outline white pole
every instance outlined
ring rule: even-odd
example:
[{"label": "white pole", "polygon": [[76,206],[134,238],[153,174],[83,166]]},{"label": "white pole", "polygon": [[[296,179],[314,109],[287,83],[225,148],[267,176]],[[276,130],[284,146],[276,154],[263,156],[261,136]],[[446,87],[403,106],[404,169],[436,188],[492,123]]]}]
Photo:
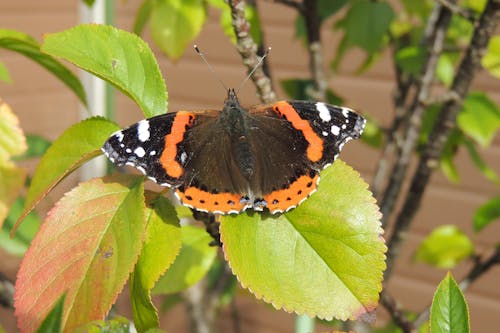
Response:
[{"label": "white pole", "polygon": [[[87,96],[88,108],[81,104],[80,111],[81,120],[93,116],[106,116],[107,92],[105,82],[99,78],[85,71],[80,70],[80,78]],[[87,6],[83,1],[79,1],[79,19],[80,23],[98,23],[102,24],[106,23],[106,0],[96,0],[91,7]],[[80,180],[84,181],[94,177],[103,176],[106,172],[106,161],[104,156],[98,156],[81,167],[80,172]]]}]

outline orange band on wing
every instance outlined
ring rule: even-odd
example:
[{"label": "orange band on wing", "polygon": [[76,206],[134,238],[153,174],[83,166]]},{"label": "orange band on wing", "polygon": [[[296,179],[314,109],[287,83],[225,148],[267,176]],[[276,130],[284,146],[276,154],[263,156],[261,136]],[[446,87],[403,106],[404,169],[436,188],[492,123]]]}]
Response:
[{"label": "orange band on wing", "polygon": [[174,118],[170,133],[165,138],[165,142],[164,149],[160,158],[160,162],[168,175],[173,178],[177,178],[181,177],[184,171],[183,167],[178,162],[176,159],[177,153],[177,144],[182,142],[187,127],[192,126],[194,119],[194,115],[191,113],[183,111],[179,111]]},{"label": "orange band on wing", "polygon": [[307,149],[307,157],[313,162],[317,162],[322,159],[323,153],[323,141],[316,133],[312,128],[308,121],[301,118],[297,112],[287,101],[281,101],[274,104],[273,109],[274,111],[283,116],[291,123],[294,128],[301,131],[309,145]]},{"label": "orange band on wing", "polygon": [[242,196],[235,193],[213,193],[205,191],[195,187],[187,187],[182,191],[179,189],[176,190],[176,194],[183,204],[202,211],[226,213],[235,212],[240,212],[246,208],[245,204],[241,202]]},{"label": "orange band on wing", "polygon": [[272,192],[264,197],[264,199],[267,203],[267,207],[272,214],[275,211],[285,211],[298,205],[316,190],[319,174],[316,174],[313,178],[308,175],[303,175],[293,182],[288,188]]}]

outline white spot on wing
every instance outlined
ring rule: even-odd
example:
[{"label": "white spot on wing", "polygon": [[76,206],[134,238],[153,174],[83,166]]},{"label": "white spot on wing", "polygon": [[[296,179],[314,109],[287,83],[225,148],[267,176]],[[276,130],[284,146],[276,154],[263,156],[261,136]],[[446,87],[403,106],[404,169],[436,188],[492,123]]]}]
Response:
[{"label": "white spot on wing", "polygon": [[143,120],[138,123],[137,131],[138,139],[142,142],[143,142],[147,141],[150,137],[149,125],[149,121],[147,120]]},{"label": "white spot on wing", "polygon": [[134,154],[141,158],[142,157],[144,157],[145,153],[146,153],[144,149],[142,147],[138,147],[134,150]]},{"label": "white spot on wing", "polygon": [[124,137],[124,135],[122,131],[117,131],[119,132],[115,132],[114,135],[117,139],[119,142],[123,142],[122,141]]},{"label": "white spot on wing", "polygon": [[186,152],[182,152],[180,158],[181,163],[184,164],[187,158],[187,154]]},{"label": "white spot on wing", "polygon": [[342,113],[346,119],[347,118],[348,118],[350,112],[352,112],[352,110],[343,107],[342,109]]},{"label": "white spot on wing", "polygon": [[328,137],[328,132],[324,131],[322,131],[322,135],[326,137],[327,135]]},{"label": "white spot on wing", "polygon": [[319,115],[323,122],[327,122],[331,121],[331,116],[330,112],[325,104],[326,103],[319,102],[317,103],[316,104],[316,108],[319,113]]},{"label": "white spot on wing", "polygon": [[133,151],[129,148],[127,148],[126,151],[126,153],[130,153]]},{"label": "white spot on wing", "polygon": [[336,136],[338,136],[340,132],[340,128],[338,126],[334,125],[332,125],[331,128],[331,133]]},{"label": "white spot on wing", "polygon": [[148,154],[152,156],[156,155],[156,151],[154,150],[153,150]]}]

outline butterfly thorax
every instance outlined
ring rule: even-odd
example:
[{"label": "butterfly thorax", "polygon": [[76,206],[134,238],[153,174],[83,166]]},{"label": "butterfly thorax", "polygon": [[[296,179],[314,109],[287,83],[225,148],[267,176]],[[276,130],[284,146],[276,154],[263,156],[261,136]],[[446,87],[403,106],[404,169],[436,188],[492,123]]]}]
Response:
[{"label": "butterfly thorax", "polygon": [[231,144],[231,153],[242,175],[248,180],[250,180],[254,172],[255,163],[249,140],[249,118],[248,111],[241,106],[238,100],[234,89],[229,89],[227,98],[220,116],[219,121],[229,136]]}]

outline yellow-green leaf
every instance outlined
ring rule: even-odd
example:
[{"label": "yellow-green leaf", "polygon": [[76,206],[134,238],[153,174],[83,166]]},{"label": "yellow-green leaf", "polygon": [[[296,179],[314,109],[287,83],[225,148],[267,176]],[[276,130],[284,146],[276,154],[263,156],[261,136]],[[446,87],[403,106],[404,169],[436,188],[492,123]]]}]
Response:
[{"label": "yellow-green leaf", "polygon": [[223,217],[220,228],[225,256],[243,287],[247,288],[258,297],[278,308],[327,319],[336,318],[343,320],[357,318],[364,313],[371,312],[377,305],[385,262],[385,245],[381,235],[380,214],[367,185],[354,170],[338,159],[332,166],[322,172],[318,191],[293,211],[276,217],[252,213]]},{"label": "yellow-green leaf", "polygon": [[481,61],[483,67],[488,70],[489,73],[497,78],[500,78],[500,36],[492,36],[489,42],[488,47],[486,54],[483,57]]},{"label": "yellow-green leaf", "polygon": [[179,254],[174,262],[167,271],[160,279],[154,288],[153,292],[157,294],[175,293],[184,290],[193,285],[205,276],[209,270],[215,258],[217,249],[208,244],[213,240],[204,229],[187,225],[182,227],[182,246]]},{"label": "yellow-green leaf", "polygon": [[445,225],[435,228],[430,235],[426,237],[416,250],[415,259],[440,268],[451,268],[455,266],[461,261],[470,256],[474,250],[474,246],[470,240],[459,228],[454,225]]},{"label": "yellow-green leaf", "polygon": [[170,266],[178,254],[181,247],[181,230],[175,209],[164,197],[158,197],[151,206],[146,208],[147,224],[146,236],[141,253],[138,259],[135,269],[130,278],[130,285],[132,309],[135,326],[139,332],[143,332],[149,329],[154,328],[159,326],[159,321],[156,309],[151,300],[151,290],[159,278]]},{"label": "yellow-green leaf", "polygon": [[181,57],[185,50],[199,34],[206,19],[206,8],[203,0],[158,0],[154,2],[151,17],[151,33],[154,40],[168,57],[176,60]]}]

